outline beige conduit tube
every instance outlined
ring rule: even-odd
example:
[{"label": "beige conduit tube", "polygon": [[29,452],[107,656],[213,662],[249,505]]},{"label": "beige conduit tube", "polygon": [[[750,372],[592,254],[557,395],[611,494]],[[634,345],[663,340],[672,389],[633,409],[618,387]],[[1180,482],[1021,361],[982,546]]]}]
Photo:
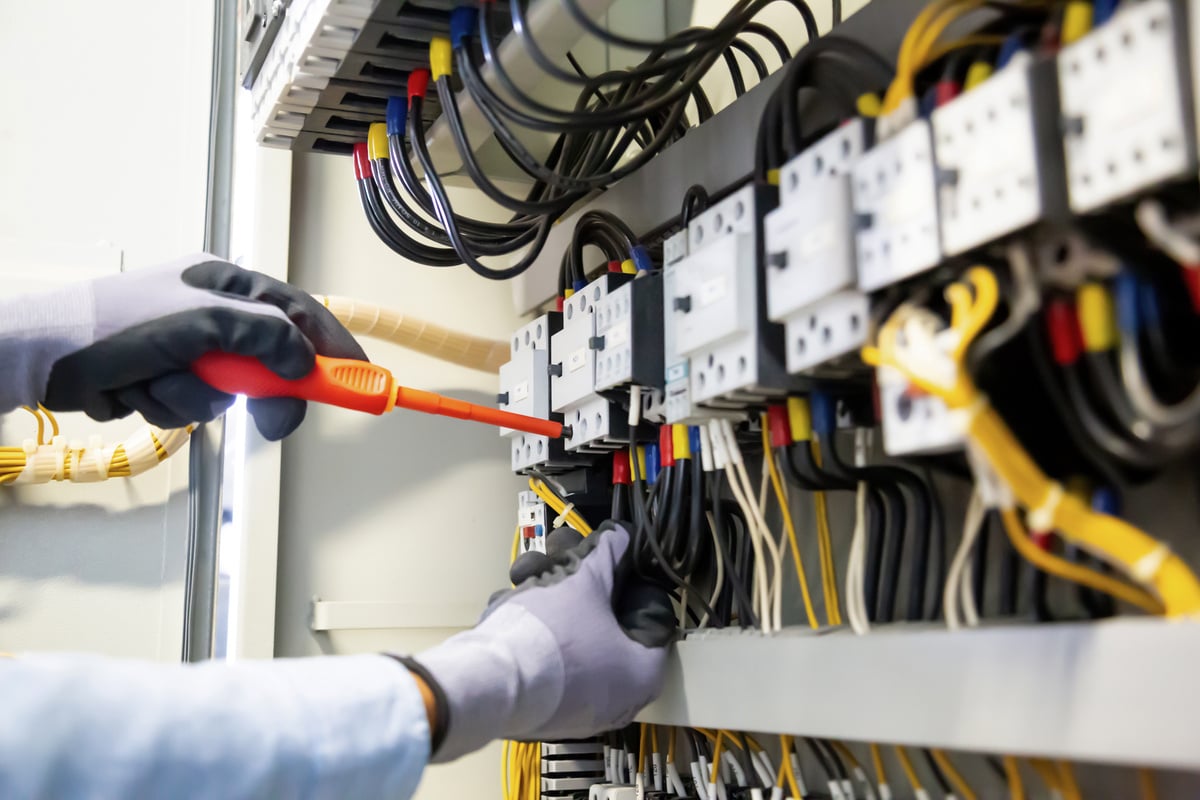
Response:
[{"label": "beige conduit tube", "polygon": [[483,338],[453,330],[400,312],[362,301],[336,296],[315,296],[352,334],[388,341],[438,359],[488,373],[496,373],[501,365],[509,360],[510,350],[507,342]]},{"label": "beige conduit tube", "polygon": [[[42,441],[39,418],[39,438],[28,440],[20,447],[0,447],[0,485],[17,485],[66,481],[80,483],[135,476],[157,465],[181,449],[191,433],[192,427],[168,430],[148,426],[136,432],[124,443],[106,445],[96,436],[85,443],[56,435],[48,442]],[[508,343],[467,334],[367,302],[336,296],[315,296],[352,334],[388,341],[443,361],[494,374],[510,355]]]}]

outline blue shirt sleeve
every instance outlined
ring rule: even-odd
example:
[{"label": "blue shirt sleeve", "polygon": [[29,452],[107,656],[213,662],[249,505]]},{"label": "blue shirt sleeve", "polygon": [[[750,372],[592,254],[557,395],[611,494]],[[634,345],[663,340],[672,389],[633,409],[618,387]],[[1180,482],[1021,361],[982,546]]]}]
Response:
[{"label": "blue shirt sleeve", "polygon": [[115,660],[89,656],[39,655],[0,660],[0,797],[42,798],[145,797],[298,798],[411,797],[429,757],[430,732],[423,700],[413,676],[393,659],[376,655],[184,665]]}]

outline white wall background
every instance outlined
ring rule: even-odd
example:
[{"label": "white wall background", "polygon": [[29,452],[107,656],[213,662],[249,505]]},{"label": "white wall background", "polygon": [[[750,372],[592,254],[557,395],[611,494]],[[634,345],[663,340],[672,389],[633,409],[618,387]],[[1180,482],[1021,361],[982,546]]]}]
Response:
[{"label": "white wall background", "polygon": [[[0,50],[7,63],[0,85],[0,292],[31,290],[76,278],[151,265],[201,248],[203,240],[211,62],[212,4],[187,0],[63,0],[53,3],[0,0]],[[139,479],[87,486],[67,484],[0,491],[0,650],[77,650],[165,660],[180,658],[187,526],[187,451]],[[121,440],[142,424],[135,419],[99,425],[78,414],[59,418],[70,437]],[[21,413],[0,418],[0,441],[14,445],[33,435],[32,418]]]},{"label": "white wall background", "polygon": [[[401,410],[380,418],[329,408],[311,408],[305,425],[283,445],[275,651],[280,656],[382,651],[419,652],[454,632],[450,629],[415,629],[314,633],[309,628],[311,600],[404,603],[419,626],[439,607],[458,607],[463,628],[471,625],[494,590],[504,587],[520,482],[509,473],[507,451],[495,429]],[[518,323],[511,306],[509,285],[478,278],[465,268],[435,269],[406,263],[375,239],[361,210],[349,158],[300,154],[294,158],[289,280],[312,292],[357,297],[481,335],[504,339]],[[363,340],[371,359],[392,369],[403,384],[494,405],[497,377],[438,362],[393,346]],[[499,797],[499,746],[493,745],[448,767],[427,770],[418,798]],[[478,202],[461,192],[464,213],[479,212]]]}]

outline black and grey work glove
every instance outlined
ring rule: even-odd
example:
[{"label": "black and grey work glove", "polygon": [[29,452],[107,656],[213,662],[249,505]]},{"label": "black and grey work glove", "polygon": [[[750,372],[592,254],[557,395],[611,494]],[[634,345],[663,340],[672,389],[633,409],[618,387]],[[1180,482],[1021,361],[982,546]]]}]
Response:
[{"label": "black and grey work glove", "polygon": [[619,523],[607,522],[576,547],[553,560],[552,568],[495,597],[477,626],[416,657],[416,666],[440,697],[439,713],[448,713],[444,738],[432,760],[443,763],[469,752],[496,738],[547,740],[579,738],[627,725],[641,708],[656,697],[662,686],[667,646],[676,636],[676,619],[667,593],[636,578],[626,556],[631,536]]},{"label": "black and grey work glove", "polygon": [[[285,283],[207,255],[196,255],[159,267],[102,278],[72,289],[80,310],[91,324],[76,329],[66,348],[60,340],[40,400],[52,411],[82,411],[100,421],[123,417],[136,410],[154,425],[170,428],[213,419],[225,411],[234,398],[208,386],[189,370],[192,363],[207,352],[220,351],[253,357],[284,378],[299,379],[313,370],[315,354],[365,360],[365,352],[333,316],[309,295]],[[286,437],[304,420],[306,402],[291,398],[249,400],[248,408],[261,434],[272,441]]]}]

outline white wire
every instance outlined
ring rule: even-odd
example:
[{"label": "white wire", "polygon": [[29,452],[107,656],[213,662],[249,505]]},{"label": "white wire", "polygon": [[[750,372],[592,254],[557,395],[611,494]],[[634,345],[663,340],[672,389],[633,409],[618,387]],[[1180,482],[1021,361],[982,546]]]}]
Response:
[{"label": "white wire", "polygon": [[[782,570],[782,554],[766,522],[761,509],[757,505],[752,507],[759,530],[760,540],[769,553],[773,570],[769,572],[764,568],[764,575],[768,575],[766,596],[768,603],[764,611],[771,614],[771,630],[777,631],[782,629],[782,583],[780,579]],[[740,459],[734,462],[748,499],[751,495],[752,487],[744,462]],[[732,426],[730,426],[731,446],[737,447],[736,441],[732,441]]]},{"label": "white wire", "polygon": [[986,511],[986,507],[981,496],[977,491],[973,491],[966,512],[961,539],[949,569],[943,592],[943,606],[947,627],[952,630],[959,629],[963,624],[960,615],[960,608],[957,595],[960,590],[960,583],[963,579],[963,573],[982,526]]},{"label": "white wire", "polygon": [[1119,359],[1122,381],[1131,402],[1140,414],[1153,424],[1162,427],[1174,427],[1187,423],[1200,414],[1200,384],[1179,403],[1169,406],[1162,404],[1155,395],[1143,371],[1136,332],[1126,336],[1122,336],[1119,349]]},{"label": "white wire", "polygon": [[747,502],[732,464],[726,464],[724,468],[736,502],[747,520],[747,530],[754,553],[755,563],[751,590],[754,594],[753,602],[755,613],[760,616],[762,633],[771,633],[771,620],[766,612],[770,604],[766,595],[768,584],[765,574],[765,567],[759,530],[754,519],[753,508]]},{"label": "white wire", "polygon": [[865,596],[865,551],[866,547],[865,502],[867,487],[865,482],[859,481],[857,487],[855,504],[856,518],[846,573],[845,586],[847,615],[851,629],[860,636],[869,632],[870,625]]}]

